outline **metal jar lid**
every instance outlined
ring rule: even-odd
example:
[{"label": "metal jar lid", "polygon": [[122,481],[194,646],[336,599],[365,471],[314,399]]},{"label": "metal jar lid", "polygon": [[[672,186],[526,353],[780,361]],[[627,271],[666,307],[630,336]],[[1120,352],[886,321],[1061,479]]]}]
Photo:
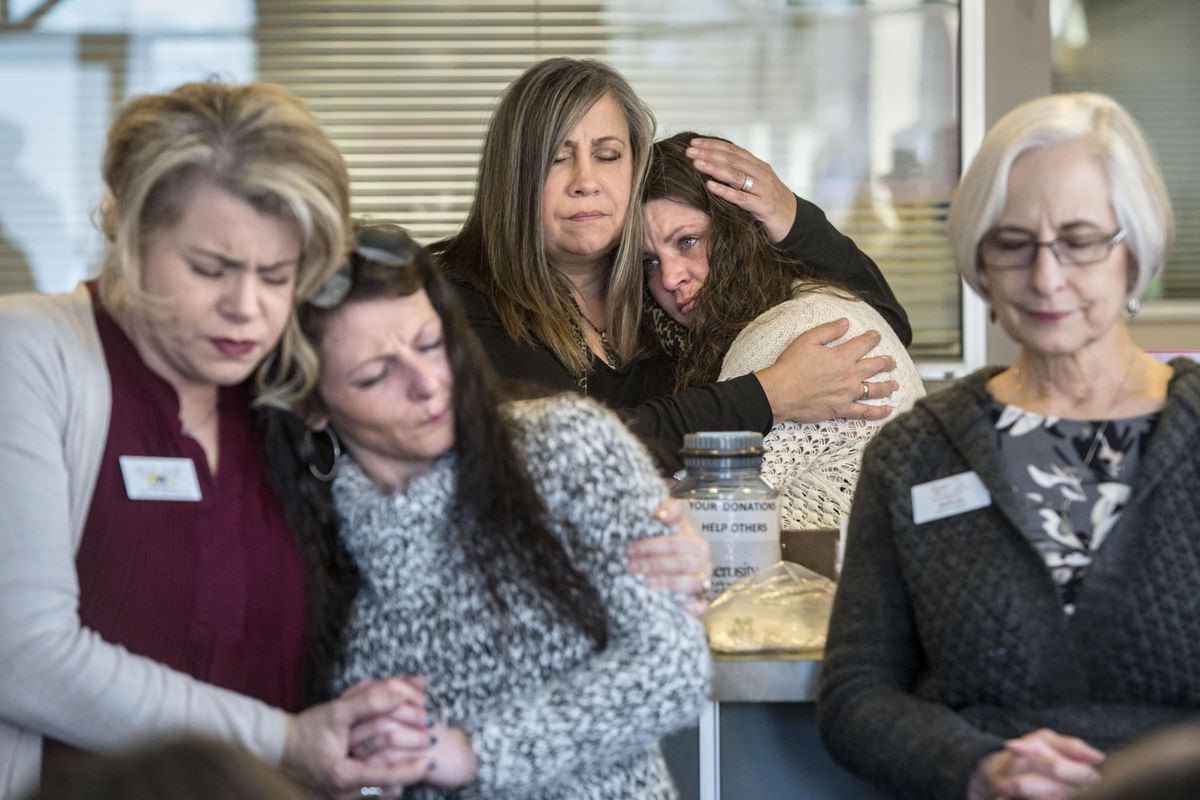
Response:
[{"label": "metal jar lid", "polygon": [[684,445],[679,454],[685,458],[708,457],[760,456],[764,453],[762,433],[747,431],[708,431],[684,434]]}]

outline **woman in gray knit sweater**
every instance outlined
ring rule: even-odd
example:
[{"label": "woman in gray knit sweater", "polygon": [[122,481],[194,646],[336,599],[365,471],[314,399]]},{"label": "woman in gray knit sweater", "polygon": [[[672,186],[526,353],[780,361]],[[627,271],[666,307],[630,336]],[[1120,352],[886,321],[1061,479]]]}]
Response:
[{"label": "woman in gray knit sweater", "polygon": [[[301,325],[322,359],[317,391],[298,405],[309,426],[336,441],[334,464],[310,462],[315,476],[330,478],[342,540],[360,577],[336,690],[390,675],[413,675],[430,698],[431,716],[418,725],[398,719],[362,725],[350,742],[360,756],[387,761],[419,754],[433,758],[425,782],[404,792],[404,797],[575,798],[669,798],[675,794],[655,741],[662,735],[695,722],[707,693],[708,653],[702,627],[684,611],[679,598],[626,574],[623,555],[630,540],[667,532],[650,514],[666,492],[647,454],[615,416],[587,399],[569,396],[498,405],[484,360],[451,291],[422,250],[396,225],[361,228],[350,267],[301,313]],[[397,796],[405,787],[364,787],[364,796]],[[313,456],[311,431],[296,443]]]},{"label": "woman in gray knit sweater", "polygon": [[1162,364],[1135,345],[1124,319],[1164,263],[1172,235],[1172,214],[1161,175],[1134,120],[1107,96],[1085,94],[1043,97],[1012,110],[989,132],[955,195],[948,226],[959,270],[1021,347],[1012,367],[986,369],[927,399],[885,428],[868,447],[850,519],[845,562],[830,628],[819,703],[819,721],[825,742],[836,759],[900,797],[933,799],[1071,798],[1098,778],[1105,752],[1153,729],[1195,715],[1200,706],[1200,497],[1200,368],[1186,360]]}]

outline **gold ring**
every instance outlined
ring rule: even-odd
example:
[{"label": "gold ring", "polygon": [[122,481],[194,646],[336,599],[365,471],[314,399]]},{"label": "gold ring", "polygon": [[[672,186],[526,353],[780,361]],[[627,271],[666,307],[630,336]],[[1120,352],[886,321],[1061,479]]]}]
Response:
[{"label": "gold ring", "polygon": [[862,382],[862,393],[860,399],[860,401],[868,398],[869,394],[869,386],[866,382]]},{"label": "gold ring", "polygon": [[748,192],[752,189],[754,185],[754,181],[752,177],[747,173],[741,186],[741,191]]}]

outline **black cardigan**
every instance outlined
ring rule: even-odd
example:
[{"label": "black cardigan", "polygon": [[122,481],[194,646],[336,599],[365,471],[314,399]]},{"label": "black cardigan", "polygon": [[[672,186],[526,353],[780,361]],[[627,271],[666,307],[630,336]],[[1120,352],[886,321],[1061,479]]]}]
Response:
[{"label": "black cardigan", "polygon": [[[818,704],[818,720],[825,745],[837,761],[900,798],[961,800],[978,761],[1012,739],[1045,726],[1105,749],[1193,714],[1200,708],[1200,421],[1200,365],[1176,359],[1166,401],[1141,460],[1122,516],[1095,554],[1072,616],[1065,615],[1058,589],[1022,527],[1033,523],[1019,490],[1010,484],[999,453],[985,383],[999,370],[989,367],[918,403],[913,410],[884,426],[867,448],[849,522],[847,548],[830,626]],[[912,522],[912,487],[970,470],[976,472],[991,495],[991,506],[917,525]]]},{"label": "black cardigan", "polygon": [[[619,412],[632,431],[644,440],[667,469],[680,467],[677,455],[684,433],[701,430],[752,430],[767,433],[774,422],[770,407],[759,381],[753,374],[672,394],[675,365],[665,353],[658,351],[640,357],[624,369],[616,371],[595,356],[587,380],[587,394]],[[808,263],[816,278],[842,284],[878,310],[907,347],[913,336],[905,313],[874,261],[829,222],[821,208],[797,197],[797,213],[791,229],[780,245]],[[577,382],[548,349],[539,343],[518,342],[509,336],[489,300],[450,264],[444,264],[448,277],[459,291],[469,321],[498,373],[504,379],[550,391],[578,391]]]}]

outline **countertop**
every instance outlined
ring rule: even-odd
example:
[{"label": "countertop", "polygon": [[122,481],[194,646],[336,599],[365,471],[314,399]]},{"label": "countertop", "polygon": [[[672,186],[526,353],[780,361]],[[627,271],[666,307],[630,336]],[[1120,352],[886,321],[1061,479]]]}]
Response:
[{"label": "countertop", "polygon": [[711,688],[711,698],[718,702],[754,703],[763,702],[814,702],[816,697],[821,666],[822,650],[793,653],[770,653],[747,655],[713,654],[713,678]]}]

